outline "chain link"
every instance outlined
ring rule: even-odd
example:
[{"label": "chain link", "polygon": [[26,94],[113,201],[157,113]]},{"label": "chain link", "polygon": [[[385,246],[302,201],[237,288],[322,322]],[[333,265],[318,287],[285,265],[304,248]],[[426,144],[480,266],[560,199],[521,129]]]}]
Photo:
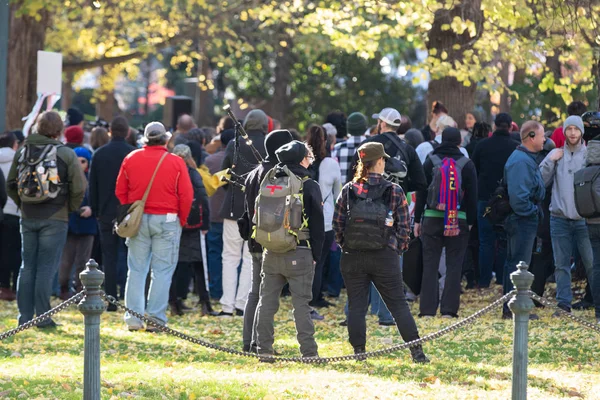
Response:
[{"label": "chain link", "polygon": [[84,297],[85,293],[83,290],[69,299],[60,304],[43,314],[33,319],[28,322],[6,332],[0,334],[0,341],[4,340],[17,334],[23,331],[32,328],[40,323],[51,319],[52,316],[57,314],[73,304],[77,303],[79,301]]},{"label": "chain link", "polygon": [[272,362],[277,361],[292,362],[296,362],[309,364],[314,363],[327,363],[354,360],[363,360],[369,357],[377,357],[401,350],[418,346],[422,344],[439,338],[451,332],[474,323],[477,319],[494,309],[499,307],[517,292],[514,290],[466,318],[439,331],[427,335],[419,339],[380,350],[359,354],[331,357],[285,357],[266,355],[262,355],[255,353],[241,351],[216,345],[175,330],[157,322],[128,308],[116,300],[113,296],[105,295],[105,299],[112,304],[161,331],[201,346],[219,351],[241,356],[257,358],[263,361]]},{"label": "chain link", "polygon": [[530,295],[532,299],[537,301],[545,306],[547,306],[556,309],[560,315],[568,318],[574,321],[579,323],[589,329],[593,330],[598,333],[600,333],[600,325],[592,323],[588,321],[576,316],[571,313],[564,310],[559,307],[556,302],[547,299],[538,295],[532,291],[530,291]]}]

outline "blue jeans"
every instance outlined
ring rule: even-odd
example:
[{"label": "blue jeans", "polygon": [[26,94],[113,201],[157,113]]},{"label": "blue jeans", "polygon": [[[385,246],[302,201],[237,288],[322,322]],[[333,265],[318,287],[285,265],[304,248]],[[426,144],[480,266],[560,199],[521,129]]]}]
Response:
[{"label": "blue jeans", "polygon": [[209,287],[210,297],[214,299],[219,299],[223,296],[222,283],[222,263],[223,241],[223,223],[210,222],[210,228],[206,236],[208,250],[207,251],[207,257],[209,281]]},{"label": "blue jeans", "polygon": [[18,324],[21,325],[46,312],[50,309],[50,299],[53,283],[67,238],[68,222],[53,220],[21,219],[22,261],[17,286],[17,302],[19,311]]},{"label": "blue jeans", "polygon": [[555,278],[557,286],[557,291],[556,298],[559,305],[570,307],[572,302],[573,297],[571,287],[571,258],[573,255],[573,244],[577,242],[577,247],[588,276],[592,276],[593,255],[587,226],[585,220],[571,220],[552,216],[550,220],[550,227],[555,267]]},{"label": "blue jeans", "polygon": [[515,214],[511,214],[506,220],[504,225],[507,236],[507,254],[503,277],[503,293],[507,295],[513,288],[513,284],[509,275],[517,270],[517,264],[522,261],[528,264],[530,264],[539,221],[537,213],[533,216],[525,217],[519,216]]},{"label": "blue jeans", "polygon": [[[128,250],[128,273],[125,291],[125,303],[127,307],[143,315],[145,311],[151,317],[164,324],[167,322],[166,311],[168,305],[169,291],[173,274],[177,265],[181,233],[182,229],[178,218],[171,222],[167,222],[167,215],[156,215],[144,214],[138,234],[131,238],[127,239]],[[125,321],[129,327],[142,327],[142,321],[126,312]],[[147,306],[145,307],[145,293],[146,279],[150,268],[151,274],[151,281],[148,293]]]},{"label": "blue jeans", "polygon": [[[478,214],[479,252],[479,267],[480,271],[479,284],[480,287],[489,287],[492,277],[495,262],[503,266],[506,260],[506,250],[503,246],[499,246],[496,252],[496,243],[502,239],[501,235],[494,227],[487,218],[483,216],[488,202],[479,200],[477,205],[478,209]],[[502,282],[502,277],[497,277],[498,282]]]},{"label": "blue jeans", "polygon": [[595,317],[600,320],[600,224],[589,224],[588,227],[589,237],[593,253],[593,274],[587,276],[590,283],[595,309]]},{"label": "blue jeans", "polygon": [[331,251],[329,259],[329,272],[327,276],[327,291],[330,295],[334,297],[338,297],[342,288],[343,284],[343,279],[340,268],[341,248],[336,245],[336,251]]}]

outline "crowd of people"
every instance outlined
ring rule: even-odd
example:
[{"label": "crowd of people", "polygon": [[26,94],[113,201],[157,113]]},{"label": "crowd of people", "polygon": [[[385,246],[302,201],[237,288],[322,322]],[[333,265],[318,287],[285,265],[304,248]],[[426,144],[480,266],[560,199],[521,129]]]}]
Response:
[{"label": "crowd of people", "polygon": [[[192,116],[181,115],[172,131],[156,121],[147,125],[142,133],[131,128],[125,117],[116,117],[107,128],[98,125],[88,134],[81,112],[69,108],[65,122],[56,111],[40,114],[33,133],[25,137],[17,130],[0,135],[0,300],[17,301],[20,326],[49,310],[52,294],[66,300],[82,289],[78,276],[91,256],[97,259],[105,274],[105,293],[124,300],[127,307],[161,324],[168,324],[168,310],[173,317],[196,311],[211,317],[243,317],[243,350],[274,355],[274,319],[282,296],[291,296],[301,356],[318,357],[314,322],[325,319],[318,310],[334,306],[344,286],[349,297],[339,324],[346,326],[356,355],[366,352],[366,315],[370,306],[382,326],[395,325],[405,342],[420,338],[408,302],[419,301],[419,318],[459,318],[462,290],[502,285],[505,294],[513,288],[509,276],[523,260],[536,276],[532,289],[542,296],[548,279],[557,282],[556,301],[563,310],[594,308],[600,325],[600,179],[599,113],[587,112],[582,102],[569,104],[569,116],[555,132],[546,132],[538,121],[525,121],[520,129],[508,113],[496,114],[492,128],[477,110],[467,113],[461,130],[444,105],[434,101],[428,125],[421,131],[392,107],[372,115],[374,126],[361,112],[331,112],[322,124],[312,124],[303,136],[294,129],[286,129],[260,109],[250,111],[242,121],[223,116],[216,127],[198,128]],[[586,297],[573,304],[572,272],[578,263],[583,264],[587,280]],[[158,330],[126,312],[124,319],[129,331]],[[429,362],[420,346],[410,349],[414,362]],[[198,295],[198,306],[189,303],[191,291]],[[58,324],[50,319],[37,327],[53,327]],[[506,305],[501,318],[512,317]],[[216,300],[221,310],[212,310]],[[118,311],[111,303],[107,311]]]}]

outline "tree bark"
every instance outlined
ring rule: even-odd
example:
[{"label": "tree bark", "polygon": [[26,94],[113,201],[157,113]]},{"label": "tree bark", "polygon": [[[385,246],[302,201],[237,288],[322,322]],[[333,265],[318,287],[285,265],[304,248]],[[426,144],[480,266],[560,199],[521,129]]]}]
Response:
[{"label": "tree bark", "polygon": [[[455,60],[464,61],[463,52],[472,48],[478,37],[472,38],[467,31],[460,35],[451,30],[445,31],[441,29],[444,24],[450,24],[455,16],[475,22],[478,36],[482,30],[483,14],[481,7],[481,0],[463,0],[451,10],[443,9],[436,11],[432,28],[429,33],[427,46],[429,50],[436,49],[438,57],[444,50],[448,55],[446,60],[452,64]],[[475,97],[477,82],[471,82],[471,86],[465,86],[454,77],[445,77],[433,80],[429,83],[427,98],[429,109],[434,101],[441,101],[448,109],[449,113],[456,121],[460,127],[464,127],[464,119],[467,112],[473,110],[475,103]],[[455,44],[462,47],[457,50],[452,48]]]},{"label": "tree bark", "polygon": [[[115,113],[119,111],[116,102],[114,95],[114,89],[107,90],[103,91],[102,87],[97,89],[98,92],[96,106],[96,116],[101,118],[107,121],[112,121]],[[101,73],[104,73],[105,69],[109,67],[104,67]]]},{"label": "tree bark", "polygon": [[[555,82],[558,84],[562,76],[561,65],[559,57],[560,53],[557,49],[554,55],[546,58],[546,66],[552,73],[554,77]],[[554,122],[558,120],[559,116],[549,109],[549,108],[544,110],[544,120],[550,122]],[[554,97],[559,97],[550,90],[549,94]]]},{"label": "tree bark", "polygon": [[11,2],[10,9],[7,81],[7,92],[6,125],[7,129],[21,129],[24,123],[20,120],[29,114],[37,98],[36,92],[37,82],[37,51],[44,49],[45,33],[49,18],[49,12],[40,10],[41,20],[37,22],[34,18],[27,16],[16,17],[16,13],[19,7],[18,2]]},{"label": "tree bark", "polygon": [[[196,99],[195,99],[198,116],[197,122],[198,126],[214,126],[215,124],[213,90],[207,87],[198,87],[196,90]],[[205,83],[210,79],[212,79],[212,72],[210,65],[209,58],[205,55],[200,61],[199,76],[202,75],[206,78]]]},{"label": "tree bark", "polygon": [[73,89],[72,85],[73,85],[74,74],[71,72],[65,72],[62,84],[61,105],[61,109],[66,111],[72,104],[73,94]]},{"label": "tree bark", "polygon": [[274,77],[275,77],[273,98],[271,104],[271,117],[280,121],[283,126],[288,125],[292,122],[289,113],[291,106],[290,92],[291,74],[291,70],[293,66],[293,55],[292,53],[293,39],[285,34],[286,47],[280,47],[276,59],[276,65],[274,71]]},{"label": "tree bark", "polygon": [[[511,101],[507,88],[502,93],[500,99],[500,103],[499,108],[501,112],[510,113]],[[500,72],[500,76],[506,88],[510,87],[509,86],[510,62],[503,60],[502,63],[502,68]]]}]

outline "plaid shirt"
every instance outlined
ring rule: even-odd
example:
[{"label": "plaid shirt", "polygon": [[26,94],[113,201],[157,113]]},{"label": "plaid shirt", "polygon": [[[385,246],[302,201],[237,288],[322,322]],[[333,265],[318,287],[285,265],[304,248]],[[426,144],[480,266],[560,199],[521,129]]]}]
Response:
[{"label": "plaid shirt", "polygon": [[345,141],[341,143],[336,144],[332,153],[332,158],[337,159],[340,166],[342,180],[345,184],[346,182],[348,170],[352,164],[354,155],[361,143],[366,140],[366,136],[352,136]]},{"label": "plaid shirt", "polygon": [[[407,249],[410,241],[410,218],[407,200],[403,191],[399,185],[393,184],[391,199],[390,209],[393,210],[394,226],[395,233],[390,237],[388,246],[402,255]],[[336,242],[343,248],[344,243],[344,233],[347,214],[347,208],[348,190],[352,190],[354,182],[349,182],[344,186],[335,206],[333,222],[333,229],[335,233]],[[379,185],[382,179],[382,174],[369,173],[366,188],[370,185]]]}]

